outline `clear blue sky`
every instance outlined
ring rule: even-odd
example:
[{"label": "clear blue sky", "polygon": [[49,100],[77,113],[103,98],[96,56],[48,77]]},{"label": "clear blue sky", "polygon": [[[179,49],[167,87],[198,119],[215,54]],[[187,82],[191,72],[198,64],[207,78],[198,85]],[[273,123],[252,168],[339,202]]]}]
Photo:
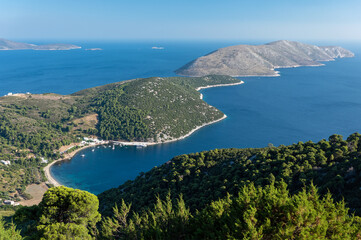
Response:
[{"label": "clear blue sky", "polygon": [[216,0],[76,0],[0,0],[0,37],[11,39],[95,39],[166,39],[249,39],[253,40],[272,39],[311,40],[361,40],[361,0]]}]

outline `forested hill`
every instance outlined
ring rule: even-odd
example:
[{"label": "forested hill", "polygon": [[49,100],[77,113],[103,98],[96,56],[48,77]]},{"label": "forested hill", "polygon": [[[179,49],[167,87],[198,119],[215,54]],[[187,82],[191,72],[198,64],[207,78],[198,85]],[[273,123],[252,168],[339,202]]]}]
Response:
[{"label": "forested hill", "polygon": [[118,187],[104,192],[99,195],[100,203],[100,210],[108,215],[115,203],[120,204],[122,199],[132,204],[132,209],[137,210],[154,206],[154,196],[159,195],[162,199],[170,192],[173,197],[183,193],[183,199],[192,211],[203,208],[212,201],[225,197],[227,193],[234,194],[238,192],[241,187],[253,182],[258,186],[262,186],[283,180],[288,186],[291,192],[295,193],[312,182],[318,187],[321,194],[326,194],[329,190],[337,200],[345,199],[346,205],[353,212],[361,216],[361,135],[357,133],[351,135],[344,141],[340,135],[332,135],[328,141],[322,139],[319,143],[308,142],[295,144],[288,146],[270,147],[255,149],[219,149],[198,153],[178,156],[164,164],[146,173],[142,173],[133,181],[129,181]]},{"label": "forested hill", "polygon": [[177,138],[185,135],[198,126],[220,119],[225,115],[222,112],[204,102],[200,97],[200,95],[195,89],[202,86],[239,83],[240,80],[226,76],[208,76],[200,78],[188,78],[178,77],[162,78],[158,77],[134,80],[107,85],[100,87],[84,90],[74,94],[72,96],[80,98],[84,101],[89,104],[91,111],[99,114],[98,135],[104,139],[119,140],[160,142]]},{"label": "forested hill", "polygon": [[59,148],[74,142],[80,142],[84,136],[96,136],[108,140],[139,141],[159,142],[176,138],[186,134],[196,127],[222,118],[224,114],[200,99],[200,94],[194,88],[211,85],[239,83],[240,80],[225,76],[210,76],[201,78],[182,78],[184,77],[138,79],[115,83],[88,89],[70,95],[48,94],[13,94],[8,96],[0,97],[0,160],[11,161],[8,165],[0,164],[4,180],[0,184],[0,198],[17,200],[18,194],[22,195],[26,185],[45,180],[40,167],[46,164],[40,159],[44,157],[49,160],[60,158]]}]

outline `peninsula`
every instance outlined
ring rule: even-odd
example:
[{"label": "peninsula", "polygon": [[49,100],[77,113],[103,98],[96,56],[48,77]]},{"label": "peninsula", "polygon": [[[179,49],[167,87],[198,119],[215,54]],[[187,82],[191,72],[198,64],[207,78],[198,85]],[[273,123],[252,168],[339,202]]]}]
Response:
[{"label": "peninsula", "polygon": [[0,97],[0,157],[5,163],[0,165],[4,181],[0,185],[0,197],[19,201],[19,195],[26,198],[25,187],[30,184],[44,182],[46,177],[41,169],[53,161],[66,158],[70,155],[69,149],[75,151],[80,148],[79,143],[84,139],[93,139],[100,138],[106,141],[117,141],[123,144],[155,144],[178,140],[186,137],[203,126],[225,119],[225,114],[202,100],[201,95],[197,90],[205,87],[234,85],[244,83],[238,79],[227,76],[207,76],[199,78],[173,77],[163,78],[157,77],[129,80],[83,90],[70,95],[18,93]]},{"label": "peninsula", "polygon": [[178,74],[184,76],[203,76],[212,74],[219,75],[242,76],[278,76],[277,68],[289,68],[303,66],[321,66],[323,61],[331,61],[337,58],[353,57],[355,55],[350,51],[338,46],[316,46],[292,41],[282,40],[262,45],[238,45],[219,49],[204,56],[198,58],[192,61],[175,71]]},{"label": "peninsula", "polygon": [[5,39],[0,38],[0,50],[64,50],[79,49],[82,47],[70,44],[61,44],[63,43],[57,44],[52,44],[38,45],[26,43],[12,41]]}]

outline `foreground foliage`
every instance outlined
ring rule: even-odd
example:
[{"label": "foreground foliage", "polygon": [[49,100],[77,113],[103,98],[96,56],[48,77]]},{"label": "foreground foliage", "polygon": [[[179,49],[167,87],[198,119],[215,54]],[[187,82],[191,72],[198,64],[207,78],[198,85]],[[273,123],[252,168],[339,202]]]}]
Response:
[{"label": "foreground foliage", "polygon": [[[147,239],[254,239],[361,239],[361,218],[350,215],[343,201],[335,203],[330,194],[321,197],[314,185],[304,188],[296,194],[290,194],[285,183],[281,181],[278,185],[273,182],[265,187],[257,187],[252,183],[241,188],[237,194],[233,195],[227,194],[224,198],[211,202],[203,208],[192,213],[185,203],[181,194],[176,201],[172,201],[170,193],[163,200],[157,196],[155,205],[145,211],[132,211],[132,205],[122,201],[120,207],[114,207],[112,216],[104,218],[99,226],[99,232],[94,226],[101,219],[97,209],[97,200],[95,196],[84,191],[61,187],[53,188],[47,191],[42,202],[37,206],[29,208],[24,207],[16,212],[15,219],[23,231],[22,233],[26,239],[135,239]],[[5,234],[12,234],[21,239],[14,225],[5,230],[0,223],[0,237]]]},{"label": "foreground foliage", "polygon": [[88,192],[64,187],[57,187],[55,188],[51,188],[45,193],[41,202],[38,206],[28,207],[24,207],[16,212],[14,218],[22,230],[24,235],[28,236],[33,239],[92,239],[92,237],[97,235],[96,223],[100,221],[101,217],[98,211],[99,202],[96,196]]},{"label": "foreground foliage", "polygon": [[1,218],[0,220],[0,240],[21,240],[24,238],[20,235],[20,231],[16,229],[16,227],[13,223],[9,224],[6,224]]},{"label": "foreground foliage", "polygon": [[316,187],[312,185],[309,190],[304,189],[296,195],[290,196],[285,183],[281,183],[280,187],[275,187],[274,184],[263,187],[256,187],[252,184],[242,188],[238,195],[234,196],[229,195],[221,200],[215,201],[203,209],[192,215],[181,197],[177,200],[177,204],[173,207],[169,194],[164,202],[158,198],[156,203],[152,209],[142,213],[129,216],[131,206],[122,201],[120,208],[114,208],[114,216],[106,218],[101,226],[104,239],[361,239],[361,218],[350,216],[343,202],[334,203],[330,194],[322,198],[318,195]]}]

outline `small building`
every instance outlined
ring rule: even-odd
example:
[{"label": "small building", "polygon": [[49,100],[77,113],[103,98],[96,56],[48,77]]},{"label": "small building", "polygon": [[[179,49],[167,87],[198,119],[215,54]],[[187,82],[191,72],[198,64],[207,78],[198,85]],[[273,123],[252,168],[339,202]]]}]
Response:
[{"label": "small building", "polygon": [[6,205],[13,205],[16,203],[14,201],[10,200],[4,200],[3,204],[4,203]]},{"label": "small building", "polygon": [[11,162],[8,160],[0,160],[0,162],[4,164],[5,165],[11,165]]}]

